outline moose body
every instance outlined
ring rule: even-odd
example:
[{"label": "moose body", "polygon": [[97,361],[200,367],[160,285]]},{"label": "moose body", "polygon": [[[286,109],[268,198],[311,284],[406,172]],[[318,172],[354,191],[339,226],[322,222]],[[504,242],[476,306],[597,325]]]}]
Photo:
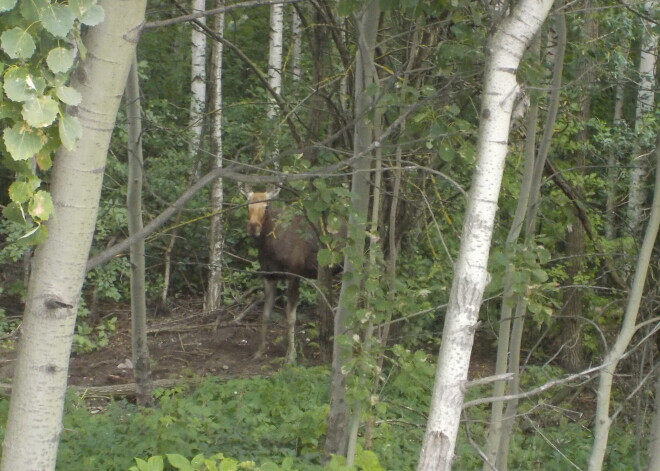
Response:
[{"label": "moose body", "polygon": [[262,357],[266,347],[267,325],[274,306],[278,280],[285,279],[287,284],[287,301],[286,310],[287,332],[287,349],[285,358],[288,363],[295,360],[295,330],[296,314],[299,298],[300,277],[316,278],[318,271],[317,255],[319,248],[318,239],[309,222],[300,216],[295,216],[288,221],[278,220],[279,212],[270,208],[269,203],[280,192],[277,190],[260,193],[244,192],[248,200],[248,215],[247,232],[256,242],[259,254],[259,260],[264,282],[264,305],[260,328],[260,343],[254,358]]}]

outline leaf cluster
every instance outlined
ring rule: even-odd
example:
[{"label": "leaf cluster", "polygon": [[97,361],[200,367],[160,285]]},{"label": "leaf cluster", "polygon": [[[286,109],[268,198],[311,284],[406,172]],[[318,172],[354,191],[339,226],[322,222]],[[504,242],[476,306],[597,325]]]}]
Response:
[{"label": "leaf cluster", "polygon": [[77,55],[85,56],[85,48],[79,33],[81,26],[94,26],[103,20],[103,9],[93,0],[73,0],[66,4],[44,0],[24,1],[17,5],[17,0],[1,0],[0,5],[0,26],[4,31],[0,36],[0,48],[4,54],[0,59],[0,72],[2,76],[2,99],[0,103],[0,119],[4,126],[1,153],[3,164],[18,175],[9,187],[8,194],[10,201],[3,212],[5,218],[23,227],[22,242],[38,243],[46,237],[45,227],[41,223],[48,220],[53,212],[53,203],[49,194],[40,188],[41,180],[36,169],[43,171],[50,169],[52,153],[61,145],[71,151],[83,132],[78,119],[65,107],[80,105],[81,94],[67,83]]}]

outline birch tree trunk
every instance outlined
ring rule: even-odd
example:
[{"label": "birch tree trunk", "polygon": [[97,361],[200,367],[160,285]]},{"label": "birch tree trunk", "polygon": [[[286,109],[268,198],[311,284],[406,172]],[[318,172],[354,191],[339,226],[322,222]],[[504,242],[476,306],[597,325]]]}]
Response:
[{"label": "birch tree trunk", "polygon": [[291,28],[292,41],[291,50],[291,66],[292,80],[294,83],[298,83],[302,77],[301,59],[302,41],[302,22],[297,10],[294,8],[292,9]]},{"label": "birch tree trunk", "polygon": [[648,224],[640,250],[631,288],[629,293],[621,329],[612,347],[603,360],[603,368],[600,373],[597,394],[597,402],[594,431],[594,441],[588,465],[588,471],[601,471],[607,447],[609,430],[612,422],[609,412],[612,384],[616,368],[631,340],[636,331],[636,322],[654,246],[660,225],[660,134],[656,143],[656,167],[655,192]]},{"label": "birch tree trunk", "polygon": [[88,53],[78,66],[70,84],[82,94],[82,102],[75,110],[84,134],[72,152],[61,148],[54,160],[50,187],[56,214],[47,223],[49,236],[35,251],[20,339],[11,400],[0,469],[4,471],[50,471],[55,469],[57,450],[62,427],[62,418],[69,359],[79,298],[95,224],[108,146],[144,16],[146,0],[100,0],[106,18],[100,25],[89,29],[84,40]]},{"label": "birch tree trunk", "polygon": [[516,72],[523,54],[547,16],[553,0],[522,0],[502,22],[489,43],[489,58],[484,81],[475,173],[468,201],[459,254],[446,315],[429,418],[418,465],[418,471],[450,470],[464,397],[463,384],[466,380],[479,309],[488,280],[487,265],[495,215],[507,151],[511,114],[519,89],[516,79]]},{"label": "birch tree trunk", "polygon": [[[270,87],[276,94],[281,95],[282,83],[282,68],[283,46],[283,30],[284,22],[283,20],[284,4],[272,4],[270,8],[270,28],[268,70],[268,82]],[[270,103],[267,115],[269,119],[273,120],[278,114],[278,110],[277,103],[274,97],[270,97]]]},{"label": "birch tree trunk", "polygon": [[[130,247],[131,283],[131,336],[133,371],[136,384],[136,399],[138,405],[149,406],[153,405],[151,374],[147,336],[147,319],[145,273],[145,239],[139,238]],[[126,87],[126,92],[128,131],[128,179],[127,202],[129,237],[134,235],[143,229],[142,210],[142,193],[143,167],[141,112],[140,96],[137,63],[137,59],[134,55]]]},{"label": "birch tree trunk", "polygon": [[[209,264],[209,275],[205,301],[205,312],[217,311],[222,304],[222,265],[224,253],[224,219],[222,211],[224,199],[222,178],[218,178],[213,184],[211,191],[211,209],[213,213],[211,220]],[[223,41],[215,40],[212,45],[211,60],[212,88],[211,107],[213,111],[211,119],[211,148],[213,159],[212,166],[219,169],[223,167],[222,126],[222,81]],[[214,15],[214,31],[219,38],[224,37],[224,12]],[[224,0],[216,0],[216,8],[224,7]]]},{"label": "birch tree trunk", "polygon": [[[650,431],[649,430],[650,439],[649,437],[648,449],[649,457],[647,469],[649,471],[655,471],[660,469],[660,374],[656,372],[657,377],[656,382],[654,406],[654,413]],[[659,140],[656,150],[656,154],[660,153],[660,142]],[[656,194],[660,188],[660,187],[656,186]],[[660,156],[656,155],[657,160],[660,161]]]},{"label": "birch tree trunk", "polygon": [[330,403],[325,448],[326,454],[347,455],[349,432],[349,408],[346,402],[346,379],[344,368],[351,357],[351,348],[344,339],[351,334],[351,324],[358,321],[352,318],[359,303],[359,293],[362,283],[363,274],[366,222],[368,217],[370,186],[368,170],[371,164],[371,156],[368,150],[374,140],[374,132],[373,125],[366,115],[373,105],[373,96],[366,93],[367,88],[376,81],[376,73],[374,65],[374,55],[380,12],[378,0],[371,0],[358,17],[358,49],[355,74],[355,112],[356,116],[353,154],[359,157],[353,169],[351,192],[352,196],[351,206],[353,210],[350,214],[348,224],[349,231],[344,264],[344,277],[341,286],[337,311],[335,316],[332,367],[330,382]]},{"label": "birch tree trunk", "polygon": [[[658,34],[654,32],[652,22],[648,20],[643,20],[643,33],[639,67],[639,86],[637,99],[635,123],[635,130],[639,131],[643,128],[645,121],[645,115],[653,110],[655,91],[655,73],[657,58]],[[647,193],[644,180],[649,170],[649,165],[644,155],[633,156],[627,212],[628,224],[633,235],[639,234],[641,230]],[[646,14],[652,17],[659,4],[658,0],[646,0],[645,4]]]},{"label": "birch tree trunk", "polygon": [[[192,22],[191,41],[191,95],[189,125],[192,135],[188,148],[188,154],[191,160],[192,166],[191,182],[197,180],[200,166],[198,155],[201,145],[204,121],[204,112],[206,104],[206,33],[199,27]],[[161,295],[161,301],[164,305],[167,301],[171,275],[171,257],[178,235],[178,230],[174,229],[170,235],[169,242],[165,250],[164,257],[163,287]],[[205,11],[205,0],[192,0],[192,13]],[[202,25],[206,25],[206,17],[201,17],[196,20]],[[175,227],[177,227],[182,214],[178,212]]]}]

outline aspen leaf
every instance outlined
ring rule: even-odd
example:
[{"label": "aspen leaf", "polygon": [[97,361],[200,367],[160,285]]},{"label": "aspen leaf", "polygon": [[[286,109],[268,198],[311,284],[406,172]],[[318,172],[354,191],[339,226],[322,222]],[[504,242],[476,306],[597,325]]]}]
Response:
[{"label": "aspen leaf", "polygon": [[39,20],[39,13],[42,9],[46,8],[49,4],[49,0],[32,0],[28,1],[24,1],[20,2],[19,6],[21,14],[24,18],[30,22],[35,22]]},{"label": "aspen leaf", "polygon": [[64,72],[68,71],[72,66],[74,61],[74,57],[72,51],[68,49],[61,47],[56,47],[49,52],[46,61],[49,68],[55,73]]},{"label": "aspen leaf", "polygon": [[58,114],[59,108],[56,102],[49,95],[45,95],[28,101],[24,104],[22,111],[22,116],[29,125],[36,128],[45,127],[53,123]]},{"label": "aspen leaf", "polygon": [[17,240],[23,244],[30,245],[37,245],[43,242],[47,237],[47,228],[43,225],[39,224],[31,229]]},{"label": "aspen leaf", "polygon": [[69,32],[73,27],[75,16],[72,9],[67,5],[53,3],[40,11],[40,20],[45,29],[54,36],[59,37],[66,37]]},{"label": "aspen leaf", "polygon": [[83,15],[79,17],[80,22],[88,26],[93,26],[97,25],[103,21],[105,17],[105,13],[102,7],[98,5],[92,5]]},{"label": "aspen leaf", "polygon": [[36,153],[36,163],[39,169],[43,171],[49,170],[52,166],[52,161],[50,152],[43,151]]},{"label": "aspen leaf", "polygon": [[17,0],[0,0],[0,12],[4,12],[12,10],[15,6]]},{"label": "aspen leaf", "polygon": [[8,220],[15,223],[19,224],[23,224],[26,222],[24,213],[22,209],[21,205],[15,202],[7,204],[2,212],[3,217]]},{"label": "aspen leaf", "polygon": [[100,23],[104,18],[104,12],[103,8],[96,4],[96,0],[70,0],[69,4],[82,23],[89,26],[94,26]]},{"label": "aspen leaf", "polygon": [[28,212],[32,217],[41,221],[47,221],[53,212],[53,204],[51,196],[49,193],[43,190],[39,190],[34,195],[28,207]]},{"label": "aspen leaf", "polygon": [[34,81],[26,69],[18,67],[14,67],[7,70],[4,77],[4,83],[3,87],[6,95],[10,100],[17,102],[25,101],[35,96],[35,86]]},{"label": "aspen leaf", "polygon": [[77,106],[81,102],[82,98],[79,92],[75,88],[63,85],[56,88],[56,94],[59,99],[65,104],[73,106]]},{"label": "aspen leaf", "polygon": [[32,37],[28,32],[18,27],[5,31],[0,37],[0,47],[13,59],[28,59],[33,55],[36,46]]},{"label": "aspen leaf", "polygon": [[40,135],[35,131],[26,126],[22,123],[17,123],[11,128],[6,128],[3,133],[4,141],[6,147],[14,160],[25,160],[35,155],[43,146],[44,142]]},{"label": "aspen leaf", "polygon": [[15,181],[9,186],[8,192],[10,199],[14,202],[19,203],[23,203],[27,201],[31,198],[34,193],[34,189],[32,185],[25,181]]},{"label": "aspen leaf", "polygon": [[59,133],[62,143],[66,149],[73,150],[74,147],[77,141],[82,135],[82,128],[77,118],[64,114],[59,121]]}]

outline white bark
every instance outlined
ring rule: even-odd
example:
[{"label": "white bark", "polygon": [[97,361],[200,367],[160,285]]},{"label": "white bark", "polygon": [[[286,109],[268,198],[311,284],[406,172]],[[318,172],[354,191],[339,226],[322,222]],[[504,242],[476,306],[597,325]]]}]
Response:
[{"label": "white bark", "polygon": [[291,36],[292,34],[291,57],[291,61],[292,79],[295,83],[299,82],[302,76],[301,61],[302,37],[302,24],[301,19],[295,7],[292,11]]},{"label": "white bark", "polygon": [[[200,162],[198,158],[202,138],[206,100],[206,34],[193,23],[191,35],[191,96],[189,120],[189,125],[192,135],[189,143],[188,150],[192,165],[192,181],[197,179],[200,166]],[[161,295],[161,303],[166,304],[169,290],[171,271],[171,255],[179,232],[175,228],[170,235],[170,240],[165,250],[164,257],[163,287]],[[205,0],[192,0],[192,13],[202,12],[206,10],[205,5]],[[206,23],[206,17],[201,17],[196,20],[204,26]],[[177,226],[182,214],[178,212],[175,226]]]},{"label": "white bark", "polygon": [[655,192],[648,224],[640,250],[630,292],[628,298],[621,329],[612,347],[603,360],[604,367],[600,373],[597,395],[597,405],[595,417],[594,436],[594,441],[588,467],[588,471],[601,471],[607,447],[609,430],[612,420],[609,414],[609,409],[613,379],[616,368],[631,340],[636,331],[636,320],[643,293],[653,249],[660,225],[660,138],[657,143],[656,154],[656,171]]},{"label": "white bark", "polygon": [[68,366],[78,302],[95,224],[108,146],[144,15],[146,0],[101,0],[99,4],[105,9],[105,20],[98,26],[90,28],[85,38],[88,54],[79,65],[71,83],[82,95],[82,102],[75,110],[83,128],[83,135],[73,151],[59,150],[54,161],[51,184],[51,191],[56,213],[48,222],[48,238],[35,252],[22,327],[11,401],[0,469],[4,471],[49,471],[54,469],[62,423],[63,404],[67,381]]},{"label": "white bark", "polygon": [[[649,471],[655,471],[660,469],[660,373],[657,372],[654,407],[654,413],[651,428],[649,432],[649,440],[648,449],[649,457],[647,469]],[[659,143],[656,152],[660,152],[660,141]]]},{"label": "white bark", "polygon": [[497,204],[508,146],[508,137],[512,110],[519,88],[516,79],[516,71],[525,50],[546,18],[553,0],[523,0],[518,3],[510,16],[506,17],[498,28],[489,45],[490,56],[484,81],[475,173],[472,188],[469,195],[458,260],[446,315],[430,412],[418,467],[418,471],[449,470],[451,466],[464,396],[463,384],[466,380],[476,324],[484,290],[488,281],[487,264]]},{"label": "white bark", "polygon": [[[268,83],[271,88],[277,95],[281,95],[282,85],[283,32],[284,26],[283,18],[284,4],[272,4],[270,10],[270,31],[269,48],[268,71]],[[269,119],[274,119],[278,114],[278,108],[275,98],[271,97],[267,115]]]},{"label": "white bark", "polygon": [[[645,121],[645,115],[653,110],[655,90],[655,73],[657,58],[658,35],[653,32],[653,24],[645,19],[643,23],[644,30],[640,55],[639,72],[640,81],[639,85],[636,108],[635,128],[638,132],[643,128]],[[633,235],[638,234],[641,230],[647,193],[644,179],[648,172],[649,165],[644,156],[633,156],[627,212],[628,212],[628,223]],[[658,0],[646,0],[645,7],[647,14],[651,16],[659,4]]]},{"label": "white bark", "polygon": [[[222,208],[224,200],[223,187],[223,180],[219,177],[213,184],[211,192],[211,206],[213,214],[211,222],[209,266],[209,276],[205,304],[205,312],[218,310],[222,303],[222,262],[224,254],[224,233]],[[222,127],[222,79],[223,45],[221,41],[215,40],[212,46],[211,69],[213,89],[212,104],[213,112],[211,120],[211,132],[213,161],[212,165],[216,168],[223,168]],[[214,31],[221,39],[224,35],[224,13],[220,13],[214,16]],[[216,7],[221,8],[224,4],[224,0],[216,0]]]},{"label": "white bark", "polygon": [[[193,160],[199,150],[203,126],[204,110],[206,102],[206,37],[205,33],[193,25],[191,36],[192,49],[191,50],[191,97],[189,122],[193,136],[189,148],[189,154]],[[199,11],[205,11],[205,4],[206,0],[193,0],[192,5],[193,14]],[[207,21],[204,16],[196,20],[203,24]]]}]

